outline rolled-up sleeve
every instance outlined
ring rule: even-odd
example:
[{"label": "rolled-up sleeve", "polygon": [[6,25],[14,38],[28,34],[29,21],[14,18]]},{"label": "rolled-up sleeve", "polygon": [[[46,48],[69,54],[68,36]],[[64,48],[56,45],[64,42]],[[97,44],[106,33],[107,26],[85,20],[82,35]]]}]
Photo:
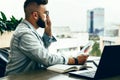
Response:
[{"label": "rolled-up sleeve", "polygon": [[42,45],[41,45],[39,40],[32,34],[27,33],[25,34],[21,37],[21,39],[19,45],[20,48],[23,53],[31,59],[37,62],[44,64],[45,66],[49,66],[55,64],[65,64],[69,61],[68,60],[66,57],[59,55],[49,53],[47,49]]},{"label": "rolled-up sleeve", "polygon": [[52,42],[56,42],[57,41],[55,37],[53,36],[49,37],[51,36],[49,36],[45,33],[44,33],[42,38],[44,43],[45,48],[48,48]]}]

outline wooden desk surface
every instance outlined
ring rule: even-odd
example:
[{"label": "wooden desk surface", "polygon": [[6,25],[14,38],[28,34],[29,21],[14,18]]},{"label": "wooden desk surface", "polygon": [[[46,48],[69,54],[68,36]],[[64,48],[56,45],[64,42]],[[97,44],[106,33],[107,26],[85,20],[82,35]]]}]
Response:
[{"label": "wooden desk surface", "polygon": [[2,78],[0,78],[0,80],[81,80],[79,78],[75,77],[69,77],[69,74],[62,74],[47,70],[39,70],[37,71],[33,71],[25,73],[13,75],[6,76]]},{"label": "wooden desk surface", "polygon": [[[45,70],[39,70],[37,71],[33,71],[25,73],[13,75],[6,76],[2,78],[0,78],[0,80],[87,80],[85,79],[84,79],[72,76],[68,76],[70,75],[66,73],[67,74],[62,74],[51,71]],[[120,76],[116,76],[116,77],[109,78],[107,79],[102,79],[105,80],[120,80]]]},{"label": "wooden desk surface", "polygon": [[[11,75],[0,78],[0,80],[85,80],[87,79],[83,79],[78,77],[73,76],[69,76],[69,74],[68,73],[62,74],[55,72],[44,69],[44,70],[31,71],[26,73],[17,74],[15,75]],[[112,78],[102,79],[103,80],[120,80],[120,74],[119,76],[111,77]],[[93,62],[92,64],[90,63],[86,65],[90,65],[94,68],[96,68],[94,64],[93,66]]]}]

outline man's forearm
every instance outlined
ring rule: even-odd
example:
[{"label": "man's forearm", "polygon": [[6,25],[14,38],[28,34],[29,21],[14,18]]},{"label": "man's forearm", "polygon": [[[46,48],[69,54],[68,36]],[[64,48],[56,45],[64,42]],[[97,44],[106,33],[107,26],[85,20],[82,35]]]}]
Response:
[{"label": "man's forearm", "polygon": [[48,36],[45,32],[42,38],[44,43],[45,48],[48,48],[52,42],[56,42],[57,41],[53,35],[52,37]]}]

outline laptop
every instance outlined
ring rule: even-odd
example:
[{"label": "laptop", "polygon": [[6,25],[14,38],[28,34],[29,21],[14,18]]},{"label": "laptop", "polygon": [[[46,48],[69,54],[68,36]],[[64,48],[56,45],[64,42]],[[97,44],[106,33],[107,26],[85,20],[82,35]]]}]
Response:
[{"label": "laptop", "polygon": [[96,70],[92,69],[94,70],[85,70],[79,71],[69,72],[70,75],[75,76],[82,78],[89,79],[101,79],[110,77],[120,75],[120,45],[112,45],[108,46],[105,46],[101,56],[100,61],[98,65],[96,64],[97,65],[97,69]]}]

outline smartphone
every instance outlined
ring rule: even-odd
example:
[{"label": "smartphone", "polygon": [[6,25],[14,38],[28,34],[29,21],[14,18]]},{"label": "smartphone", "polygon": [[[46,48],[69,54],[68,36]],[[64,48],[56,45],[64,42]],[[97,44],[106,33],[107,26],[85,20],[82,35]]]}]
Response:
[{"label": "smartphone", "polygon": [[91,52],[92,47],[94,44],[94,42],[92,41],[88,43],[87,43],[78,54],[78,55],[82,54],[89,55],[90,50]]}]

